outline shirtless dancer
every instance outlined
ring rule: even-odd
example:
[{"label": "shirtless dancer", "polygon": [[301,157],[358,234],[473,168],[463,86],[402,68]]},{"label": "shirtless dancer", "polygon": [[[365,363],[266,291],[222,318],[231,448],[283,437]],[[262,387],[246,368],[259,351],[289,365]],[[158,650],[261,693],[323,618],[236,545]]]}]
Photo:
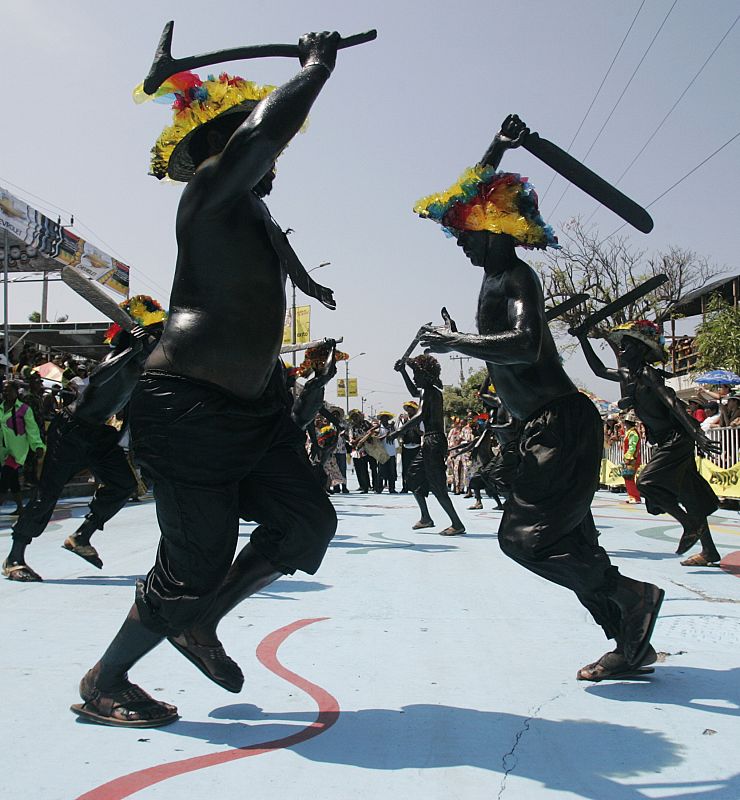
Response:
[{"label": "shirtless dancer", "polygon": [[[310,108],[334,69],[338,33],[313,33],[299,40],[301,72],[258,103],[248,102],[201,125],[179,142],[166,163],[168,175],[187,182],[177,214],[178,255],[167,328],[131,401],[132,436],[139,457],[153,479],[161,537],[156,563],[144,581],[138,582],[135,602],[124,624],[98,663],[83,678],[79,689],[84,703],[73,707],[73,712],[103,724],[144,727],[166,725],[178,718],[176,707],[157,701],[127,679],[128,669],[166,638],[212,680],[229,691],[239,692],[244,681],[240,668],[226,654],[215,633],[219,620],[239,602],[283,575],[299,570],[315,574],[336,529],[336,515],[327,497],[317,485],[305,455],[305,434],[294,422],[285,403],[283,368],[278,361],[286,307],[285,284],[288,274],[303,291],[335,309],[331,291],[313,282],[260,198],[271,191],[276,158],[302,126]],[[240,516],[260,523],[233,564]]]},{"label": "shirtless dancer", "polygon": [[80,527],[64,541],[63,547],[101,569],[103,564],[96,549],[90,543],[91,536],[115,515],[126,503],[136,488],[136,480],[123,449],[119,446],[120,432],[105,423],[127,405],[147,359],[161,335],[165,312],[157,303],[158,313],[148,312],[145,328],[138,324],[130,333],[119,329],[112,341],[115,349],[92,373],[83,395],[56,415],[48,431],[46,456],[39,482],[14,529],[12,548],[3,566],[3,572],[11,581],[36,582],[43,580],[25,561],[25,550],[33,539],[41,535],[47,526],[63,488],[72,476],[87,467],[101,483],[90,504],[90,510]]},{"label": "shirtless dancer", "polygon": [[619,349],[620,366],[616,369],[608,369],[596,354],[587,337],[588,330],[576,330],[588,364],[597,376],[626,385],[626,396],[619,401],[620,407],[633,409],[646,429],[649,441],[656,446],[649,460],[637,478],[637,488],[646,501],[647,511],[652,514],[668,513],[682,525],[683,531],[676,553],[684,554],[700,540],[702,550],[680,563],[684,566],[717,566],[721,559],[710,532],[707,517],[717,509],[719,504],[716,494],[696,469],[695,448],[704,453],[718,453],[719,443],[711,441],[685,409],[673,390],[666,386],[661,371],[650,365],[654,362],[666,360],[667,354],[661,342],[658,325],[643,320],[626,323],[613,329],[608,337]]},{"label": "shirtless dancer", "polygon": [[472,264],[485,270],[477,310],[478,335],[430,328],[421,343],[434,353],[457,352],[486,361],[495,389],[509,412],[522,424],[519,440],[520,466],[515,475],[497,536],[504,552],[526,568],[573,591],[610,638],[616,639],[617,649],[578,671],[578,680],[599,680],[628,675],[657,660],[650,639],[664,592],[657,587],[621,576],[599,544],[590,506],[597,487],[603,436],[601,420],[593,403],[578,391],[563,369],[546,321],[543,293],[535,272],[514,253],[517,245],[544,247],[557,242],[537,211],[535,192],[517,175],[494,172],[505,149],[514,145],[520,132],[518,120],[502,130],[464,188],[461,181],[447,193],[422,200],[414,210],[441,223],[454,237]]},{"label": "shirtless dancer", "polygon": [[393,368],[402,376],[409,392],[420,399],[419,412],[389,436],[391,441],[403,435],[406,431],[423,423],[422,445],[407,470],[407,484],[413,493],[421,512],[420,520],[411,527],[415,530],[433,527],[434,523],[429,513],[426,498],[430,490],[451,520],[451,525],[439,533],[446,536],[461,535],[465,533],[465,527],[455,510],[447,489],[445,459],[447,451],[447,441],[444,428],[442,385],[440,379],[441,368],[437,360],[428,355],[421,355],[407,361],[413,372],[413,381],[408,374],[405,361],[399,359]]}]

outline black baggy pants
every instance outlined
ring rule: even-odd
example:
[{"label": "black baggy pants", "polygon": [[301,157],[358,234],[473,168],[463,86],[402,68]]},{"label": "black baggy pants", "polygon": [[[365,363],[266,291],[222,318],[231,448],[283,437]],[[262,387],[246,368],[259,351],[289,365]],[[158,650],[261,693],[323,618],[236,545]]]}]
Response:
[{"label": "black baggy pants", "polygon": [[641,471],[636,481],[637,488],[646,501],[646,510],[651,514],[669,513],[678,503],[683,507],[694,525],[700,524],[719,507],[718,498],[708,483],[697,471],[694,441],[687,434],[676,431],[660,442]]},{"label": "black baggy pants", "polygon": [[355,471],[360,491],[367,492],[371,489],[371,478],[369,473],[370,457],[366,454],[362,456],[353,458],[352,461]]},{"label": "black baggy pants", "polygon": [[519,442],[520,465],[514,476],[498,534],[499,543],[504,553],[531,571],[553,582],[573,590],[609,638],[616,638],[622,613],[610,597],[616,587],[619,575],[606,552],[598,543],[598,535],[591,512],[591,503],[597,487],[603,444],[603,425],[594,404],[584,394],[578,393],[559,398],[540,409],[523,424]]},{"label": "black baggy pants", "polygon": [[47,450],[40,479],[13,530],[13,539],[29,542],[44,531],[65,485],[76,474],[87,467],[101,483],[89,505],[99,529],[121,509],[136,489],[136,481],[123,450],[118,444],[120,433],[111,426],[87,423],[63,412],[52,421],[47,436]]},{"label": "black baggy pants", "polygon": [[132,396],[130,410],[132,440],[138,458],[153,480],[157,514],[161,535],[156,562],[137,592],[136,602],[144,625],[164,635],[175,635],[191,625],[211,605],[232,563],[238,540],[240,518],[260,523],[251,535],[251,544],[261,555],[286,574],[301,570],[310,574],[316,573],[336,529],[336,515],[329,499],[318,484],[305,451],[305,435],[292,420],[281,399],[267,396],[250,402],[240,400],[215,386],[157,372],[144,373]]}]

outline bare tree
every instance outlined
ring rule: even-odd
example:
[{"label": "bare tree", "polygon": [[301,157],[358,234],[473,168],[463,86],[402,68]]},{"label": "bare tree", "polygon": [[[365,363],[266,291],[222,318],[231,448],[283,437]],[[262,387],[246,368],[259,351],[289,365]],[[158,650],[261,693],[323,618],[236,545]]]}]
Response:
[{"label": "bare tree", "polygon": [[628,291],[649,278],[661,274],[668,275],[668,281],[655,291],[641,298],[596,326],[589,335],[593,338],[604,339],[610,328],[634,319],[657,319],[667,312],[674,303],[687,293],[704,285],[723,270],[694,252],[674,246],[653,255],[646,255],[646,251],[635,249],[626,237],[611,237],[601,241],[598,229],[586,227],[579,217],[564,225],[560,242],[563,249],[546,252],[544,261],[534,264],[542,280],[546,304],[551,305],[578,293],[590,294],[590,300],[552,323],[555,333],[564,333],[605,304],[616,300]]}]

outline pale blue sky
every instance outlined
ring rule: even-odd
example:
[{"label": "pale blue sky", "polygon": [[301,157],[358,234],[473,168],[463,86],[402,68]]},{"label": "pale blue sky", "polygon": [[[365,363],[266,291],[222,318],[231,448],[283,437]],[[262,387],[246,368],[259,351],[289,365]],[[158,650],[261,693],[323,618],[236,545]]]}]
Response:
[{"label": "pale blue sky", "polygon": [[[641,2],[531,1],[526,3],[342,2],[130,2],[118,4],[76,1],[26,0],[4,8],[2,58],[6,106],[0,131],[0,184],[24,187],[17,194],[54,215],[53,204],[76,214],[76,231],[132,266],[132,289],[167,299],[175,262],[174,216],[181,189],[147,176],[149,147],[171,116],[166,106],[133,104],[130,91],[146,74],[164,21],[175,18],[174,56],[252,43],[294,41],[306,30],[336,29],[345,35],[377,27],[378,41],[340,53],[336,70],[314,107],[307,133],[298,137],[281,159],[270,207],[280,225],[296,229],[291,241],[307,266],[330,261],[315,277],[334,288],[339,307],[334,314],[313,303],[313,336],[343,335],[349,353],[368,353],[350,366],[370,404],[398,409],[406,394],[391,367],[421,323],[439,319],[439,308],[446,304],[461,329],[472,329],[480,274],[435,224],[417,219],[410,209],[419,197],[444,188],[478,159],[508,112],[518,113],[530,127],[565,148],[570,141]],[[674,9],[586,162],[607,179],[615,179],[632,159],[740,12],[738,0],[647,0],[571,152],[578,158],[586,152],[670,9]],[[645,205],[740,130],[740,22],[619,187]],[[651,252],[672,244],[694,250],[737,272],[739,138],[650,209],[656,224],[652,234],[630,233],[634,244]],[[553,172],[522,150],[507,154],[502,167],[528,175],[540,192],[542,214],[558,230],[565,219],[592,211],[593,201],[572,187],[552,214],[565,185],[559,178],[542,199]],[[297,70],[292,59],[272,59],[228,65],[230,71],[260,82],[281,83]],[[96,316],[63,285],[54,284],[48,310],[84,320]],[[11,288],[11,321],[21,321],[39,305],[40,284]],[[576,359],[567,363],[574,377],[610,397],[614,394]],[[620,225],[620,220],[602,208],[593,219],[605,237]],[[447,383],[459,379],[458,363],[441,356]]]}]

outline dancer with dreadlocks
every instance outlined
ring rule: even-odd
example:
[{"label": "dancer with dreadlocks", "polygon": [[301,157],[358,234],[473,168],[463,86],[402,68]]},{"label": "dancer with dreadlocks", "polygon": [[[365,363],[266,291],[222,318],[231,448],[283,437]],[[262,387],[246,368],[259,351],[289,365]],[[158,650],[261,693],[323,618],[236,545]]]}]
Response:
[{"label": "dancer with dreadlocks", "polygon": [[[191,74],[176,74],[160,92],[175,92],[175,124],[163,132],[154,149],[153,174],[187,182],[178,207],[176,226],[178,254],[167,330],[149,359],[131,403],[131,431],[137,455],[153,480],[161,538],[155,565],[137,587],[136,598],[123,625],[97,664],[83,678],[79,690],[84,703],[73,706],[73,712],[104,725],[151,727],[169,724],[178,718],[176,707],[156,700],[128,680],[129,669],[165,639],[218,686],[239,693],[244,679],[239,666],[226,653],[215,631],[221,619],[238,603],[287,573],[317,571],[336,529],[336,513],[315,480],[303,448],[306,434],[295,424],[285,402],[284,368],[278,360],[286,308],[285,285],[289,274],[296,286],[331,309],[336,307],[331,290],[313,282],[262,199],[271,191],[278,156],[303,125],[309,111],[334,69],[339,35],[312,32],[299,40],[300,72],[276,89],[225,75],[203,81]],[[260,523],[235,560],[240,516]],[[218,452],[217,469],[204,452]]]},{"label": "dancer with dreadlocks", "polygon": [[[430,515],[426,500],[428,493],[432,493],[449,517],[452,524],[439,533],[447,537],[465,534],[465,527],[455,510],[447,490],[445,457],[447,453],[447,441],[444,428],[442,385],[440,379],[441,367],[436,359],[428,355],[421,355],[407,361],[399,360],[393,368],[401,374],[409,393],[420,398],[419,411],[399,428],[389,435],[391,442],[410,429],[423,424],[422,444],[407,470],[407,486],[413,493],[421,512],[420,520],[411,527],[415,530],[433,527],[434,523]],[[413,371],[413,381],[406,369],[407,362]]]},{"label": "dancer with dreadlocks", "polygon": [[478,335],[430,327],[420,343],[433,353],[457,352],[486,361],[495,390],[511,415],[522,423],[519,436],[520,465],[515,474],[498,533],[500,547],[511,558],[538,575],[573,590],[608,636],[617,642],[616,649],[578,671],[578,680],[602,680],[631,674],[657,659],[650,640],[664,592],[657,587],[621,576],[599,544],[590,506],[598,484],[603,434],[601,420],[593,403],[578,391],[563,368],[546,321],[543,292],[535,270],[516,256],[516,246],[544,248],[558,245],[552,230],[540,216],[533,187],[520,175],[495,171],[505,150],[517,144],[526,129],[517,117],[508,117],[484,159],[447,191],[421,200],[414,209],[421,216],[437,222],[454,238],[472,264],[485,270],[477,307]]},{"label": "dancer with dreadlocks", "polygon": [[648,320],[636,320],[614,327],[607,337],[618,349],[620,366],[616,369],[608,369],[596,354],[587,337],[588,331],[578,329],[578,337],[588,363],[596,375],[607,380],[621,382],[627,391],[618,404],[625,409],[633,409],[646,428],[648,439],[655,447],[649,460],[636,480],[637,490],[645,498],[648,514],[668,513],[681,524],[683,532],[675,553],[684,554],[700,540],[702,550],[680,563],[684,566],[718,566],[721,559],[710,532],[707,517],[719,507],[718,498],[696,467],[695,448],[702,454],[719,453],[719,443],[711,441],[695,420],[687,412],[673,390],[665,386],[664,373],[651,365],[667,358],[658,326]]},{"label": "dancer with dreadlocks", "polygon": [[3,567],[3,574],[12,581],[37,582],[43,578],[25,562],[25,551],[29,544],[45,530],[64,487],[71,477],[87,467],[100,483],[90,504],[88,513],[79,528],[63,542],[63,547],[99,569],[104,564],[90,540],[95,531],[100,530],[125,504],[138,485],[123,449],[118,443],[122,433],[105,422],[126,407],[144,368],[144,363],[158,342],[167,314],[158,302],[145,295],[137,295],[120,305],[137,324],[129,333],[115,324],[109,328],[105,338],[113,348],[110,354],[90,375],[89,384],[81,396],[55,416],[47,435],[47,451],[39,482],[14,529],[12,547]]}]

